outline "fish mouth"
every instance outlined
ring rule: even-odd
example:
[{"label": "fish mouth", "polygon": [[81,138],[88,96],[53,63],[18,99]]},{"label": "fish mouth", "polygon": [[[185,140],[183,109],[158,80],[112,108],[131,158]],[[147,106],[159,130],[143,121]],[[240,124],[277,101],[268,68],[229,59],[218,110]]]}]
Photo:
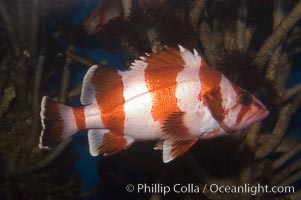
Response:
[{"label": "fish mouth", "polygon": [[265,109],[258,111],[250,115],[245,117],[243,120],[244,123],[242,124],[237,124],[233,127],[230,127],[228,126],[224,123],[219,123],[220,127],[227,133],[232,133],[236,131],[244,129],[252,125],[257,122],[262,120],[268,116],[269,115],[269,111]]},{"label": "fish mouth", "polygon": [[269,115],[269,111],[265,109],[260,111],[254,113],[254,114],[249,116],[249,117],[245,120],[251,124],[248,125],[250,125],[257,122],[262,120],[264,119]]},{"label": "fish mouth", "polygon": [[263,116],[262,120],[263,119],[265,118],[269,115],[269,111],[267,110],[265,110]]}]

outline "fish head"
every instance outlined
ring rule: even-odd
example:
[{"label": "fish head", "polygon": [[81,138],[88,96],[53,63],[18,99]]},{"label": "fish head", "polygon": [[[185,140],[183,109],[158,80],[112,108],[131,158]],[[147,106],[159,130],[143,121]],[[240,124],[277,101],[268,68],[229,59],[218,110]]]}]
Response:
[{"label": "fish head", "polygon": [[241,130],[250,126],[257,122],[262,120],[268,116],[269,112],[261,101],[249,92],[239,88],[240,90],[237,94],[236,99],[236,103],[235,105],[231,107],[225,108],[226,111],[224,121],[225,126],[230,128],[230,129],[234,131]]},{"label": "fish head", "polygon": [[251,93],[241,88],[235,84],[229,81],[226,77],[222,76],[222,79],[220,83],[219,87],[212,90],[205,95],[205,102],[210,111],[212,115],[222,128],[227,132],[231,132],[241,130],[246,128],[257,122],[262,120],[268,116],[269,112],[263,103]]}]

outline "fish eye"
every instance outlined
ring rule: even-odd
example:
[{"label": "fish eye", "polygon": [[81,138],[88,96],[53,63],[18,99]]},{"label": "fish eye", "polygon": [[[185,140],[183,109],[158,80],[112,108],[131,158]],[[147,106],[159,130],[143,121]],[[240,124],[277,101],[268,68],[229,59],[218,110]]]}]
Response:
[{"label": "fish eye", "polygon": [[251,104],[252,102],[252,97],[249,93],[245,92],[243,94],[242,92],[239,96],[239,100],[242,105],[247,106]]}]

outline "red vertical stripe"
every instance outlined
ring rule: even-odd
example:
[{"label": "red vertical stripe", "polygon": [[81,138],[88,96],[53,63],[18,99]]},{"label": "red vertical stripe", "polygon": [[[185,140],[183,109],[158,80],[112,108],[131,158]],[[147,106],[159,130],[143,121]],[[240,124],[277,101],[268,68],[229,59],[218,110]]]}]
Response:
[{"label": "red vertical stripe", "polygon": [[96,89],[96,98],[100,111],[102,120],[105,127],[110,129],[110,130],[119,134],[123,134],[124,130],[124,123],[125,119],[124,104],[125,102],[123,94],[123,87],[122,76],[117,73],[119,71],[105,67],[100,67],[95,70],[94,75],[92,79],[92,83],[93,83]]},{"label": "red vertical stripe", "polygon": [[200,99],[204,101],[204,103],[209,109],[212,115],[218,122],[222,122],[223,121],[225,116],[224,109],[222,105],[222,95],[220,89],[221,80],[222,76],[221,73],[214,69],[210,67],[209,68],[206,64],[200,68],[200,80],[202,84],[202,90],[200,94]]},{"label": "red vertical stripe", "polygon": [[213,68],[207,66],[204,66],[200,67],[200,79],[202,86],[202,90],[200,96],[201,94],[200,98],[201,97],[206,93],[215,90],[215,89],[220,87],[221,79],[222,78],[221,73],[216,70]]},{"label": "red vertical stripe", "polygon": [[84,107],[77,107],[79,108],[74,108],[72,109],[73,111],[74,116],[75,120],[78,130],[82,130],[86,128],[85,118],[84,111]]},{"label": "red vertical stripe", "polygon": [[152,115],[155,120],[159,120],[162,125],[164,119],[170,114],[176,112],[181,112],[177,105],[177,99],[175,95],[177,84],[176,80],[178,73],[182,71],[184,67],[184,62],[181,56],[177,50],[169,48],[165,50],[158,53],[153,54],[147,58],[147,67],[145,70],[145,74],[146,84],[151,94],[153,104],[152,111]]}]

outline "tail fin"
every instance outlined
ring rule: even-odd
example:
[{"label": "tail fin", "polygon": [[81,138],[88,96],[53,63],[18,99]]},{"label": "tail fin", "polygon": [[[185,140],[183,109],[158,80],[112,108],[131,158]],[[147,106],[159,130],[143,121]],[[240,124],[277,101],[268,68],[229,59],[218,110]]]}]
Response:
[{"label": "tail fin", "polygon": [[44,96],[41,103],[41,110],[40,114],[42,126],[42,130],[40,138],[39,148],[48,149],[54,147],[70,136],[79,131],[77,127],[72,107],[60,104],[52,100],[45,96]]}]

